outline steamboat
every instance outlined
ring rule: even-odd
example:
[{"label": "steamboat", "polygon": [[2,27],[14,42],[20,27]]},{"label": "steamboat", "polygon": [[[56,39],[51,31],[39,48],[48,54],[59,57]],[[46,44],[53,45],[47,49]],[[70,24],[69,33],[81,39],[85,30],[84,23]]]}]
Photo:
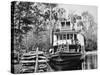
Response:
[{"label": "steamboat", "polygon": [[83,54],[84,54],[85,49],[84,46],[84,38],[83,36],[79,31],[72,29],[72,25],[71,25],[70,21],[61,21],[60,23],[54,31],[52,31],[52,39],[51,37],[52,41],[52,46],[49,51],[50,53],[50,58],[49,56],[50,64],[51,65],[54,67],[55,65],[57,69],[57,66],[63,66],[63,68],[65,64],[67,67],[70,67],[80,63],[82,59],[81,59]]}]

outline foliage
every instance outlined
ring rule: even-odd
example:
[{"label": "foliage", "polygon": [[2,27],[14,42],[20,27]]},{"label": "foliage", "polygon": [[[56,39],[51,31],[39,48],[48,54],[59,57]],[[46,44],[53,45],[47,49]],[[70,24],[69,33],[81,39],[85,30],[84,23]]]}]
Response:
[{"label": "foliage", "polygon": [[[51,45],[50,44],[50,40],[51,30],[55,29],[55,27],[59,25],[59,20],[60,22],[62,18],[63,19],[65,20],[66,18],[65,14],[66,12],[64,8],[59,8],[58,9],[57,4],[44,3],[38,3],[22,2],[14,2],[14,19],[13,17],[14,21],[14,24],[12,24],[12,29],[14,29],[14,39],[15,49],[19,51],[22,51],[24,49],[29,51],[34,50],[35,50],[37,46],[38,48],[39,46],[40,50],[47,50],[49,49]],[[77,26],[83,28],[80,28],[80,32],[85,36],[87,44],[86,42],[86,48],[96,49],[97,47],[97,25],[94,20],[93,16],[88,12],[84,12],[80,15],[72,13],[69,14],[68,17],[73,25],[73,29],[75,30],[75,27],[74,29],[76,22],[77,24]],[[91,44],[93,45],[91,48]],[[78,22],[76,21],[79,20]]]},{"label": "foliage", "polygon": [[82,14],[83,20],[84,30],[84,34],[87,40],[86,42],[89,44],[85,45],[89,48],[91,48],[91,50],[97,50],[97,25],[95,21],[94,22],[94,17],[88,12],[83,12]]}]

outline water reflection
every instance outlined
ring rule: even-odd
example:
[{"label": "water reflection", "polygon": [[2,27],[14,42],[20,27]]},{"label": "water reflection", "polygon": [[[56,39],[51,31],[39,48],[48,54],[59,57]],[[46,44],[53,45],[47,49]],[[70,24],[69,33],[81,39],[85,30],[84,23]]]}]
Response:
[{"label": "water reflection", "polygon": [[84,58],[84,61],[82,63],[82,69],[96,69],[97,67],[97,55],[95,54],[96,55],[91,54],[90,55],[86,55]]},{"label": "water reflection", "polygon": [[96,69],[97,67],[97,55],[95,54],[96,55],[92,54],[88,54],[90,55],[85,55],[83,59],[78,61],[74,61],[67,63],[64,65],[54,65],[53,63],[49,62],[49,63],[51,67],[54,71],[60,71],[73,70],[77,70],[90,69]]},{"label": "water reflection", "polygon": [[[82,56],[83,58],[80,60],[73,59],[73,60],[65,62],[63,62],[59,65],[55,65],[55,64],[49,61],[50,62],[40,63],[38,65],[38,67],[37,70],[38,68],[37,72],[45,72],[60,71],[64,71],[73,70],[77,70],[92,69],[96,69],[97,67],[97,55],[95,54],[90,54]],[[33,65],[33,61],[32,63],[26,63],[22,65],[22,69],[20,73],[31,73],[32,72],[33,73],[35,69],[35,62]]]}]

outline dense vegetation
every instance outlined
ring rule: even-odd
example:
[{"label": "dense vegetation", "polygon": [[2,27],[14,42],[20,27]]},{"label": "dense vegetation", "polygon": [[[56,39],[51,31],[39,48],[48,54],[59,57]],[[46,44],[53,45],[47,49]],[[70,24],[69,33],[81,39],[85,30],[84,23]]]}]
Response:
[{"label": "dense vegetation", "polygon": [[[64,8],[59,8],[58,9],[57,4],[42,3],[38,3],[22,2],[13,2],[12,9],[14,9],[14,12],[13,17],[14,23],[12,25],[12,29],[14,29],[14,50],[21,53],[26,52],[30,52],[28,51],[35,50],[37,46],[41,50],[43,50],[48,51],[48,50],[51,46],[50,41],[50,37],[51,31],[55,26],[56,25],[58,24],[58,20],[62,17],[66,19],[66,17],[63,17],[65,13],[66,11],[65,12]],[[67,13],[70,15],[68,16],[71,20],[72,25],[73,23],[73,28],[77,19],[81,19],[83,18],[84,20],[78,22],[77,24],[78,26],[82,26],[82,29],[79,31],[85,36],[86,42],[86,49],[89,50],[97,50],[97,24],[95,22],[93,16],[88,12],[86,11],[84,12],[80,15],[72,13]]]}]

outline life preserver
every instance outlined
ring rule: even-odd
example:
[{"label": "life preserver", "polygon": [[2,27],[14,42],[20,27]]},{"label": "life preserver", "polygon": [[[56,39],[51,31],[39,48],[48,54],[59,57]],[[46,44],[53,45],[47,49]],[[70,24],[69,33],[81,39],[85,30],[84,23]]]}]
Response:
[{"label": "life preserver", "polygon": [[49,52],[52,54],[54,54],[54,49],[50,49]]}]

